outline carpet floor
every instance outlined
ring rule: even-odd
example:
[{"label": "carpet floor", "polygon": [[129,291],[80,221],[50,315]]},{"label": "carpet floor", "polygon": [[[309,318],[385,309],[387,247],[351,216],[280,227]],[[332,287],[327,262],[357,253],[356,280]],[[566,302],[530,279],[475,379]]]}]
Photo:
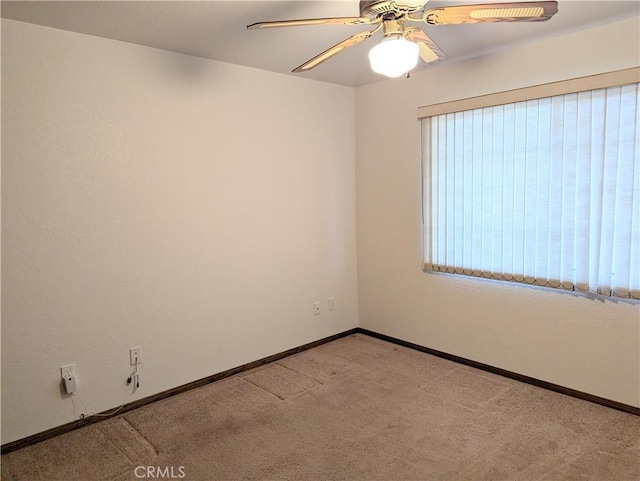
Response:
[{"label": "carpet floor", "polygon": [[90,481],[99,480],[180,479],[199,481],[234,480],[411,480],[438,481],[561,480],[640,481],[640,417],[528,385],[360,334],[355,334],[164,400],[2,456],[2,480]]}]

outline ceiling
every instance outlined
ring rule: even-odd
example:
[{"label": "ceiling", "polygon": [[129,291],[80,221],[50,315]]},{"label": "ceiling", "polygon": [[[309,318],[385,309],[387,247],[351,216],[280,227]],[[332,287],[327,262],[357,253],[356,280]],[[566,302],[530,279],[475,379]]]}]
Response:
[{"label": "ceiling", "polygon": [[[326,1],[244,1],[1,1],[1,17],[68,30],[278,72],[291,74],[292,69],[333,45],[357,32],[370,29],[365,26],[325,25],[254,30],[246,30],[246,25],[260,21],[339,16],[358,16],[358,0]],[[446,63],[478,56],[513,46],[640,15],[640,1],[593,1],[559,0],[559,12],[548,22],[514,23],[493,23],[439,26],[422,25],[425,31],[448,56]],[[372,72],[368,64],[367,53],[382,37],[379,31],[374,37],[343,52],[309,72],[294,75],[349,86],[357,86],[385,79]],[[431,0],[429,7],[494,2],[500,0],[469,0],[453,1]],[[438,64],[428,67],[420,63],[417,68],[438,68]]]}]

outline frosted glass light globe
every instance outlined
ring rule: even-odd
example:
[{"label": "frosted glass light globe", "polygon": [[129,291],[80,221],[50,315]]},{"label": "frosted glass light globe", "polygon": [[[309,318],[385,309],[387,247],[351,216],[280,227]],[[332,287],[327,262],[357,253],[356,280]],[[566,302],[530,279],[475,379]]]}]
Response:
[{"label": "frosted glass light globe", "polygon": [[416,66],[419,58],[419,46],[399,35],[394,35],[383,38],[382,42],[372,48],[369,53],[369,58],[371,67],[374,72],[393,78],[404,74]]}]

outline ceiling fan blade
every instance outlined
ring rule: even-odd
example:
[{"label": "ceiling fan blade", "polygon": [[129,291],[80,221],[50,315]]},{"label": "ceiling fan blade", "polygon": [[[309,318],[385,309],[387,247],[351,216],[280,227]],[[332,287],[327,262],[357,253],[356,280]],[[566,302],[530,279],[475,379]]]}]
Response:
[{"label": "ceiling fan blade", "polygon": [[405,28],[405,37],[419,46],[420,52],[420,58],[426,63],[430,63],[445,59],[446,55],[431,39],[427,34],[417,27]]},{"label": "ceiling fan blade", "polygon": [[370,37],[378,30],[380,29],[381,25],[379,25],[376,29],[369,31],[361,32],[350,37],[326,50],[293,70],[293,72],[302,72],[307,71],[313,68],[336,55],[346,49],[353,46]]},{"label": "ceiling fan blade", "polygon": [[427,24],[436,25],[445,25],[490,22],[521,22],[544,21],[548,20],[558,12],[557,1],[540,1],[538,2],[501,3],[456,6],[430,9],[423,14],[423,19]]},{"label": "ceiling fan blade", "polygon": [[337,17],[335,18],[325,18],[307,19],[289,20],[275,21],[259,22],[247,26],[247,29],[257,29],[279,27],[297,26],[316,25],[334,24],[347,25],[359,25],[377,23],[379,19],[371,19],[363,17]]}]

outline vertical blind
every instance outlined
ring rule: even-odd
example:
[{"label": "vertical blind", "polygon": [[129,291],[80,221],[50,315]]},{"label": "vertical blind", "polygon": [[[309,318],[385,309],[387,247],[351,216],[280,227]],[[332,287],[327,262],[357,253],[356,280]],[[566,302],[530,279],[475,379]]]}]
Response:
[{"label": "vertical blind", "polygon": [[638,83],[438,115],[422,119],[423,152],[424,269],[507,280],[640,300],[640,101]]}]

